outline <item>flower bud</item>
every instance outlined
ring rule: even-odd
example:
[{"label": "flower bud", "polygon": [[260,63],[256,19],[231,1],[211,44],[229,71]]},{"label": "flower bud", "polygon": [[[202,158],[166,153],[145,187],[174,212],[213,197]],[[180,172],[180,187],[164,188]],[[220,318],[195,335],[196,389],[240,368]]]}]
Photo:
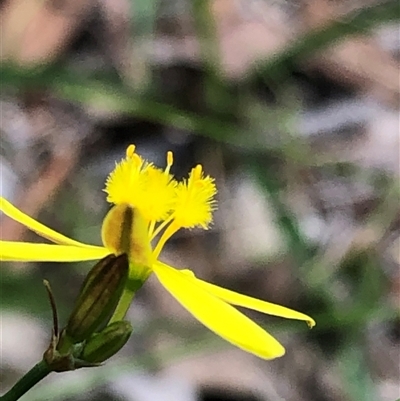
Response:
[{"label": "flower bud", "polygon": [[130,323],[126,321],[118,321],[111,324],[98,333],[95,333],[87,342],[84,347],[81,355],[81,359],[90,363],[101,363],[108,359],[118,352],[127,342],[132,332],[132,327]]},{"label": "flower bud", "polygon": [[101,324],[104,324],[106,318],[108,318],[114,310],[121,295],[128,276],[129,265],[127,256],[123,254],[119,256],[109,255],[97,263],[88,274],[83,284],[74,309],[69,318],[65,331],[66,334],[72,343],[77,343],[89,338]]}]

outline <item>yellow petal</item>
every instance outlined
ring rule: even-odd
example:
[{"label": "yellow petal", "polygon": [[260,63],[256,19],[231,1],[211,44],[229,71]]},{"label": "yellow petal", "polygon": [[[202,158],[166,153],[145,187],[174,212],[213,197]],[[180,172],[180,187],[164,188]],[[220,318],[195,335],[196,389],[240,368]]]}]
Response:
[{"label": "yellow petal", "polygon": [[36,233],[42,237],[59,244],[67,245],[71,245],[79,247],[91,247],[91,245],[87,245],[78,241],[69,238],[51,229],[35,220],[18,209],[9,202],[4,198],[0,196],[0,210],[9,217],[14,220],[20,223]]},{"label": "yellow petal", "polygon": [[91,260],[95,260],[103,258],[111,253],[106,248],[100,247],[79,247],[67,245],[62,245],[44,244],[20,242],[8,241],[0,241],[0,261],[23,261],[30,262],[41,261],[45,262],[50,261],[67,262]]},{"label": "yellow petal", "polygon": [[184,270],[183,272],[193,279],[198,285],[211,294],[230,304],[243,307],[261,312],[267,314],[286,318],[306,321],[310,328],[315,326],[315,321],[310,317],[300,312],[290,309],[286,307],[264,301],[229,290],[212,284],[196,278],[190,270]]},{"label": "yellow petal", "polygon": [[160,282],[176,299],[183,306],[196,318],[207,327],[226,340],[240,348],[257,356],[266,359],[271,359],[282,356],[285,351],[283,347],[278,341],[259,326],[230,305],[206,291],[191,278],[185,274],[163,263],[156,263],[153,267],[154,272]]}]

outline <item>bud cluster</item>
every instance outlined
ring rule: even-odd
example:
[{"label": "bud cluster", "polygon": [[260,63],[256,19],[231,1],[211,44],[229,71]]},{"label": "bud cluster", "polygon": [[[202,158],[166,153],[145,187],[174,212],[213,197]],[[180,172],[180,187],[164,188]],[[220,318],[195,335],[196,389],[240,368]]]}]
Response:
[{"label": "bud cluster", "polygon": [[[118,352],[127,342],[133,329],[129,322],[122,320],[107,324],[116,307],[128,278],[129,262],[126,253],[118,256],[109,255],[97,263],[88,274],[82,286],[74,308],[68,320],[66,327],[59,334],[56,325],[53,331],[53,337],[50,345],[44,354],[44,359],[53,371],[64,371],[76,369],[82,367],[95,366],[103,362]],[[56,322],[56,311],[53,310]]]}]

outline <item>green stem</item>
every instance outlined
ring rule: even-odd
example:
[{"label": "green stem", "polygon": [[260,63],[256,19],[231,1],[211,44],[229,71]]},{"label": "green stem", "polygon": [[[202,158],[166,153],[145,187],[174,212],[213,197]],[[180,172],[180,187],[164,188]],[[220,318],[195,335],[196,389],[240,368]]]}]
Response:
[{"label": "green stem", "polygon": [[51,371],[47,363],[43,360],[38,363],[19,380],[7,393],[0,397],[0,401],[16,401],[21,397],[34,386],[49,374]]},{"label": "green stem", "polygon": [[135,279],[130,277],[127,284],[124,289],[118,303],[116,308],[108,324],[123,320],[131,304],[135,294],[137,290],[141,288],[145,280],[141,280]]},{"label": "green stem", "polygon": [[135,294],[135,291],[128,287],[124,288],[124,289],[120,299],[114,312],[108,324],[123,320],[129,308]]}]

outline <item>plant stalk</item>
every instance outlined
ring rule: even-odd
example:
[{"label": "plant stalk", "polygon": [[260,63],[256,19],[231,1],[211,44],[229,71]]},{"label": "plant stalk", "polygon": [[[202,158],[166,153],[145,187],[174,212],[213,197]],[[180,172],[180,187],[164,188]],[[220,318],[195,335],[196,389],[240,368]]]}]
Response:
[{"label": "plant stalk", "polygon": [[21,378],[7,393],[0,397],[0,401],[17,401],[27,392],[39,382],[43,379],[51,372],[50,368],[46,362],[43,360],[38,363]]}]

